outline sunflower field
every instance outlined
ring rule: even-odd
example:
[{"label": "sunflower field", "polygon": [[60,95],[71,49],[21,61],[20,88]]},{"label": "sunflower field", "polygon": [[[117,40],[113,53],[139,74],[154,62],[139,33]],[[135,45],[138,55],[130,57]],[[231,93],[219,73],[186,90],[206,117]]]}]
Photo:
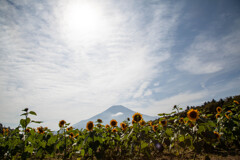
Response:
[{"label": "sunflower field", "polygon": [[22,118],[18,128],[11,130],[7,129],[3,129],[0,135],[0,159],[115,159],[160,159],[167,156],[174,157],[177,159],[187,159],[185,155],[191,155],[190,159],[197,159],[202,155],[209,159],[208,154],[213,153],[221,153],[224,151],[239,150],[240,146],[240,106],[238,101],[233,100],[231,104],[216,107],[214,112],[206,113],[196,108],[192,108],[184,112],[181,108],[175,105],[172,113],[159,113],[160,119],[153,121],[145,122],[140,113],[136,113],[131,117],[122,122],[118,122],[113,119],[107,125],[103,125],[103,121],[99,118],[94,122],[90,121],[86,124],[86,128],[81,130],[71,127],[70,124],[63,120],[59,121],[59,130],[55,133],[46,127],[30,128],[28,124],[35,123],[42,123],[39,121],[35,121],[30,118],[38,115],[33,111],[31,111],[27,108],[23,110]]}]

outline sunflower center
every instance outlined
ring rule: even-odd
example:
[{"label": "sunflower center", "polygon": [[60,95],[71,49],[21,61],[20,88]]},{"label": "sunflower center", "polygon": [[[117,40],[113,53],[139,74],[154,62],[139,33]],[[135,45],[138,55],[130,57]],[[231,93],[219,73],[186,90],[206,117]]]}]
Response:
[{"label": "sunflower center", "polygon": [[111,123],[112,126],[115,126],[116,124],[115,120],[114,122],[113,120]]},{"label": "sunflower center", "polygon": [[214,134],[216,137],[217,138],[221,137],[220,136],[218,133],[214,133]]},{"label": "sunflower center", "polygon": [[136,115],[134,118],[135,121],[138,122],[141,120],[141,116],[140,115]]},{"label": "sunflower center", "polygon": [[88,125],[88,129],[90,129],[90,131],[93,127],[93,123],[89,123]]},{"label": "sunflower center", "polygon": [[157,126],[155,125],[153,128],[154,132],[155,131],[157,130]]},{"label": "sunflower center", "polygon": [[197,119],[197,112],[193,111],[190,113],[190,117],[195,119],[196,117]]}]

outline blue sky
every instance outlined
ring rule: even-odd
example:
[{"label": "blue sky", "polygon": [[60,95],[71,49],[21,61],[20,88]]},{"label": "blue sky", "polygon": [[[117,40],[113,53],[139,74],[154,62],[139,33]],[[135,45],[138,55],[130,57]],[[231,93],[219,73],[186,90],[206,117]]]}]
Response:
[{"label": "blue sky", "polygon": [[69,1],[65,0],[54,1],[0,0],[0,91],[1,123],[15,128],[18,124],[22,108],[28,107],[39,114],[35,119],[44,121],[43,126],[47,126],[53,129],[57,129],[59,120],[64,119],[72,124],[91,117],[116,104],[121,104],[133,110],[154,116],[162,112],[170,112],[174,104],[179,105],[184,108],[188,105],[201,105],[203,102],[240,94],[240,71],[239,67],[240,55],[240,4],[239,0],[217,1],[198,0],[194,1],[147,1],[142,0],[120,1],[107,0],[101,1],[73,0]]}]

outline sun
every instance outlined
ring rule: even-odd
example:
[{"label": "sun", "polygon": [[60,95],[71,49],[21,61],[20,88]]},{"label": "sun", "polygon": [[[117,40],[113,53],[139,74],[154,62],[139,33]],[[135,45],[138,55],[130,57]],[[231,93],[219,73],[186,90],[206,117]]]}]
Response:
[{"label": "sun", "polygon": [[61,31],[65,38],[72,43],[76,42],[77,43],[82,42],[97,41],[99,40],[107,34],[108,30],[107,18],[104,15],[104,10],[101,6],[101,5],[97,3],[93,3],[89,1],[69,1],[65,6],[63,10],[63,13],[61,13],[62,17],[59,17],[61,23],[60,24]]},{"label": "sun", "polygon": [[68,27],[75,32],[92,32],[97,29],[97,27],[101,22],[100,18],[101,19],[99,11],[97,7],[91,4],[82,4],[77,3],[73,4],[70,4],[67,8],[65,15],[65,22],[67,26]]}]

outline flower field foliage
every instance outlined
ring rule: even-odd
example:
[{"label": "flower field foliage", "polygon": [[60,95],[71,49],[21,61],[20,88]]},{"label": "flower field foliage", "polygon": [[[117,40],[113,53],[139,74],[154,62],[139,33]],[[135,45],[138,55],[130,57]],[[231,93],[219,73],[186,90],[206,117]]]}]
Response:
[{"label": "flower field foliage", "polygon": [[[238,100],[232,100],[232,102],[222,106],[217,106],[214,111],[208,112],[202,108],[194,108],[184,111],[179,107],[175,105],[172,113],[160,113],[158,120],[147,122],[144,121],[140,113],[136,113],[131,117],[120,123],[113,119],[106,125],[102,125],[103,121],[99,118],[95,122],[89,121],[86,125],[86,129],[76,129],[70,126],[70,124],[63,120],[59,121],[59,129],[56,134],[46,127],[38,127],[37,129],[28,127],[30,123],[42,123],[31,119],[38,115],[33,111],[29,111],[28,108],[23,110],[22,118],[18,127],[12,130],[2,129],[0,136],[0,159],[155,159],[160,158],[165,155],[172,155],[182,158],[187,154],[192,153],[195,157],[199,155],[205,155],[223,150],[234,150],[240,148],[240,106]],[[120,127],[117,126],[118,122]]]}]

